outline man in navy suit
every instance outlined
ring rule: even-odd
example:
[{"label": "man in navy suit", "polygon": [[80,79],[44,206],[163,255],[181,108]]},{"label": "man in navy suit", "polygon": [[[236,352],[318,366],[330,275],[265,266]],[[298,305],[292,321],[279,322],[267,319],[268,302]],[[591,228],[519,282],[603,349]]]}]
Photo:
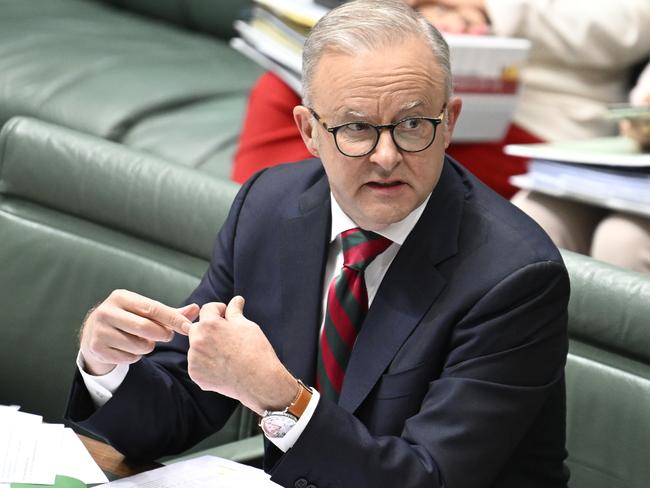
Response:
[{"label": "man in navy suit", "polygon": [[[293,111],[306,145],[317,159],[262,171],[243,186],[218,237],[209,269],[183,308],[176,309],[126,291],[116,291],[87,316],[82,335],[79,365],[67,417],[102,436],[131,458],[153,458],[185,449],[222,426],[239,402],[258,413],[267,439],[265,467],[281,486],[358,487],[566,487],[564,415],[564,366],[567,350],[566,311],[569,292],[568,278],[557,249],[534,223],[445,155],[462,103],[452,95],[448,48],[438,32],[400,2],[364,0],[333,9],[312,31],[304,49],[304,103]],[[347,235],[361,231],[384,244],[362,271],[339,270],[350,248]],[[366,300],[370,308],[362,310],[358,335],[340,340],[349,346],[344,362],[329,332],[353,299],[354,307]],[[329,283],[362,279],[361,290],[345,296]],[[331,366],[339,376],[328,384]]]}]

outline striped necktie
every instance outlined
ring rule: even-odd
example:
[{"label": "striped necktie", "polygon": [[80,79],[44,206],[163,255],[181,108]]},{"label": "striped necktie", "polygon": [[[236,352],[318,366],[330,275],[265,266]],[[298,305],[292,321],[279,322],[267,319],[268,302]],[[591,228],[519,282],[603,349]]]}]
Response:
[{"label": "striped necktie", "polygon": [[364,270],[376,257],[390,246],[390,240],[372,232],[354,228],[341,233],[341,239],[344,262],[341,272],[329,285],[325,321],[320,339],[317,369],[316,386],[323,396],[337,402],[341,391],[344,375],[355,340],[368,310],[368,299],[364,276]]}]

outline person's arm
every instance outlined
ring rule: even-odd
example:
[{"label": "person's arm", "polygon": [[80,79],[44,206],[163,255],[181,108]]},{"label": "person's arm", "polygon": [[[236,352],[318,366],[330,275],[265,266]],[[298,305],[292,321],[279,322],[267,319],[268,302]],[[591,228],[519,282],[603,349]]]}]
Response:
[{"label": "person's arm", "polygon": [[[562,398],[564,364],[567,352],[566,313],[569,286],[566,271],[560,263],[540,262],[516,271],[489,290],[454,327],[449,341],[450,347],[442,374],[439,378],[432,378],[422,402],[405,424],[400,435],[373,436],[361,420],[334,403],[321,399],[309,424],[292,449],[277,457],[271,470],[272,480],[283,486],[290,486],[301,477],[318,486],[373,486],[483,488],[492,487],[500,472],[509,461],[549,399]],[[564,438],[549,441],[554,447],[538,446],[540,450],[551,449],[548,461],[552,467],[546,475],[552,476],[561,460]],[[544,471],[546,467],[538,457],[533,470]],[[384,403],[385,414],[390,415],[390,403]],[[557,422],[563,422],[562,410],[556,414]],[[526,459],[519,459],[523,470]]]}]

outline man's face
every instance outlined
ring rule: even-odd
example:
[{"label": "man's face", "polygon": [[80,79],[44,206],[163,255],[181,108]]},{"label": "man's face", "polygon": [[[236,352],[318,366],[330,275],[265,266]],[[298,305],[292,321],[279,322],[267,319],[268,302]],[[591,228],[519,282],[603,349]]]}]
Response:
[{"label": "man's face", "polygon": [[[312,85],[312,108],[329,127],[352,122],[365,122],[376,125],[394,123],[408,117],[438,117],[444,105],[444,78],[430,49],[424,41],[414,38],[396,45],[351,55],[332,52],[324,54],[317,66]],[[447,103],[447,124],[438,125],[434,142],[422,152],[406,152],[397,148],[388,129],[382,130],[376,147],[370,154],[360,157],[348,157],[338,151],[333,136],[313,118],[306,107],[299,106],[294,109],[294,115],[308,149],[322,160],[333,195],[346,214],[360,226],[369,230],[378,230],[403,219],[423,202],[438,182],[442,167],[445,149],[450,142],[452,130],[460,109],[460,99],[454,98]]]}]

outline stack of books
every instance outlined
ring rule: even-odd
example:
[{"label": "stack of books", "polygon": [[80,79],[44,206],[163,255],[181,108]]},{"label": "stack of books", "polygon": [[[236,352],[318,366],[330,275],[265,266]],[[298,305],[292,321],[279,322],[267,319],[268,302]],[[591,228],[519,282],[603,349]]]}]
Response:
[{"label": "stack of books", "polygon": [[510,145],[505,147],[505,152],[510,155],[531,158],[527,174],[511,177],[511,183],[520,188],[532,190],[558,197],[580,201],[603,207],[650,217],[650,153],[643,153],[636,142],[624,137],[611,137],[586,140],[541,144]]},{"label": "stack of books", "polygon": [[[520,70],[528,57],[530,42],[526,40],[491,36],[457,35],[445,35],[451,51],[451,65],[454,78],[454,92],[463,98],[463,110],[455,131],[454,140],[464,142],[497,141],[502,139],[509,126],[518,99]],[[231,40],[232,47],[280,77],[298,94],[302,94],[301,70],[302,66],[302,48],[308,32],[320,18],[328,12],[329,8],[309,0],[255,0],[250,20],[234,22],[239,36]]]}]

